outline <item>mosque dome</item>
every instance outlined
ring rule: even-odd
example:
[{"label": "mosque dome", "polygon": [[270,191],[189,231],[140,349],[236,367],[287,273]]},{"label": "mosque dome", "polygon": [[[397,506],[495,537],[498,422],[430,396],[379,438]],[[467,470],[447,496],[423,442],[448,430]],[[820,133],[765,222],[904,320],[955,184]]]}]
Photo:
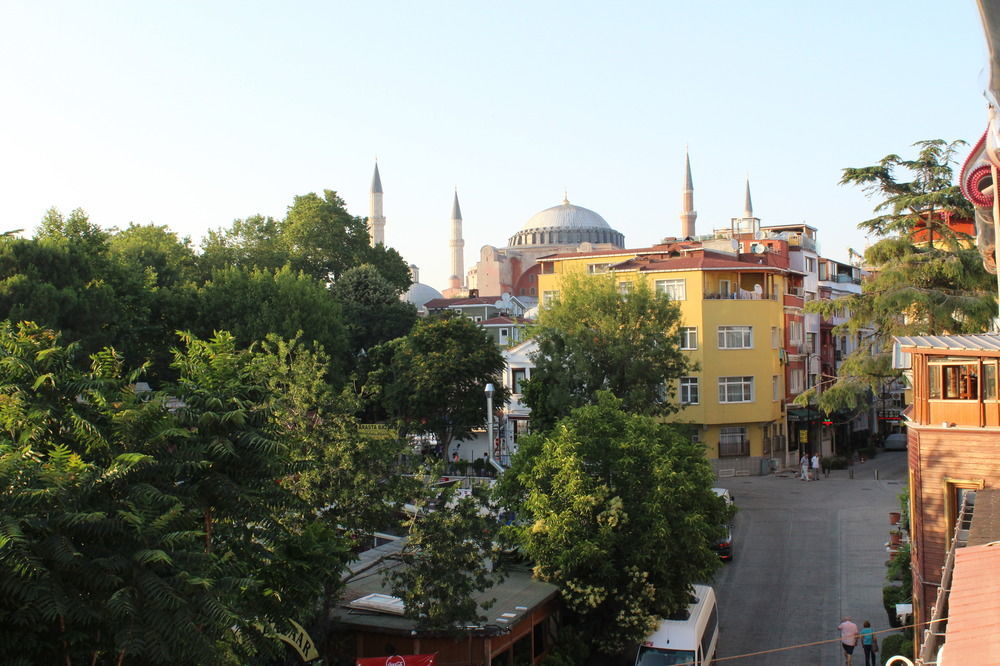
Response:
[{"label": "mosque dome", "polygon": [[437,290],[427,284],[415,282],[409,288],[407,292],[399,297],[404,301],[409,302],[419,309],[430,300],[443,298],[443,295]]},{"label": "mosque dome", "polygon": [[575,246],[582,242],[599,243],[609,243],[616,247],[624,247],[624,238],[622,234],[614,230],[598,213],[583,207],[572,204],[565,198],[562,204],[541,211],[530,218],[522,227],[520,231],[509,239],[508,247],[539,246]]}]

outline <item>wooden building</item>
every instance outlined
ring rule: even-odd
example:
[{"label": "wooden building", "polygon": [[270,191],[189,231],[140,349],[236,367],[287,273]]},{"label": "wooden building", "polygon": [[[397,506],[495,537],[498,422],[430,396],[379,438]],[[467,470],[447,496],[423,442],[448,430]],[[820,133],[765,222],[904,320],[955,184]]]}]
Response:
[{"label": "wooden building", "polygon": [[966,491],[1000,487],[1000,400],[998,396],[998,365],[1000,361],[1000,334],[896,337],[897,367],[908,368],[912,389],[912,403],[905,413],[907,417],[911,538],[915,622],[929,620],[931,607],[937,595],[957,513]]}]

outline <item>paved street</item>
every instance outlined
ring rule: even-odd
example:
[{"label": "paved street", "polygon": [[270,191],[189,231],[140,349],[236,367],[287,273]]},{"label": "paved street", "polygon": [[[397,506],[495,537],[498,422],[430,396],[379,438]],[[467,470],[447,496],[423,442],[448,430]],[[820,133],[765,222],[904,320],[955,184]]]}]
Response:
[{"label": "paved street", "polygon": [[[844,663],[836,629],[842,615],[850,615],[860,627],[866,618],[877,631],[889,628],[881,602],[889,527],[888,512],[899,507],[897,496],[906,487],[906,452],[886,452],[867,462],[855,466],[852,480],[847,470],[833,471],[828,479],[806,483],[792,476],[744,477],[721,479],[717,485],[731,489],[739,509],[734,529],[735,548],[733,561],[723,567],[716,578],[721,618],[720,665],[821,665],[838,666]],[[728,657],[827,640],[834,642],[733,660]],[[863,652],[858,648],[854,664],[864,664]],[[881,480],[873,479],[877,469]]]}]

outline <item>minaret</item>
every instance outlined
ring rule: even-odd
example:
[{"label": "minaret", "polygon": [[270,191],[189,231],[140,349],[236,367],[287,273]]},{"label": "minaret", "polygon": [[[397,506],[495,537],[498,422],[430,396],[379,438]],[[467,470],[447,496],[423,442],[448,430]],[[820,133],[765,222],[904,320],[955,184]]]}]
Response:
[{"label": "minaret", "polygon": [[695,223],[697,216],[693,202],[694,192],[689,157],[686,150],[685,157],[685,182],[682,199],[682,212],[680,216],[682,224],[681,233],[682,238],[695,237]]},{"label": "minaret", "polygon": [[385,219],[383,215],[383,192],[377,163],[376,161],[370,193],[370,204],[368,224],[368,229],[370,238],[370,242],[373,247],[380,243],[384,245],[384,235]]},{"label": "minaret", "polygon": [[459,290],[463,288],[465,279],[464,270],[464,240],[462,236],[462,217],[456,190],[454,196],[451,217],[451,239],[449,244],[451,251],[451,275],[449,279],[449,290]]},{"label": "minaret", "polygon": [[754,217],[753,213],[750,189],[749,184],[749,179],[747,176],[746,182],[745,199],[744,210],[743,215],[744,219],[751,219]]}]

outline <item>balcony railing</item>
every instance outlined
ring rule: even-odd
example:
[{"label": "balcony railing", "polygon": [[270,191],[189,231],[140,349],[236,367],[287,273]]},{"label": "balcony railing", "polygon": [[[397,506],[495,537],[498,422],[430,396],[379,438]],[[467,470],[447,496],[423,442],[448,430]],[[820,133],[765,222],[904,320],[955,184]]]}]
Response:
[{"label": "balcony railing", "polygon": [[775,292],[765,293],[759,293],[743,290],[743,291],[724,293],[705,293],[705,299],[712,300],[777,300],[777,296]]}]

